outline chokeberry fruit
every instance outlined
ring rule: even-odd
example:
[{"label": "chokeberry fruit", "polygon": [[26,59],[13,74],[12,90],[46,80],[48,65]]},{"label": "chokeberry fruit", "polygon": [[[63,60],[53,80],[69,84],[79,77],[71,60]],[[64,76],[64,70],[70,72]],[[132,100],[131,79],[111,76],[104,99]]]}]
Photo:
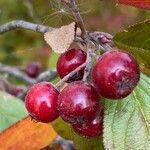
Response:
[{"label": "chokeberry fruit", "polygon": [[41,70],[41,65],[40,64],[36,62],[34,62],[27,64],[27,65],[25,69],[26,74],[29,76],[33,78],[36,78],[39,74]]},{"label": "chokeberry fruit", "polygon": [[15,86],[9,88],[8,87],[7,92],[12,95],[17,97],[21,95],[23,93],[24,89],[23,87]]},{"label": "chokeberry fruit", "polygon": [[43,82],[36,84],[31,87],[28,92],[25,98],[25,104],[27,109],[29,113],[34,119],[45,123],[50,122],[56,119],[59,115],[58,116],[57,105],[57,101],[59,93],[54,87],[51,83],[47,82]]},{"label": "chokeberry fruit", "polygon": [[64,120],[67,122],[74,124],[78,123],[82,123],[91,122],[95,117],[99,111],[100,107],[100,99],[96,91],[93,86],[92,87],[89,83],[81,81],[77,81],[70,83],[68,86],[63,89],[58,98],[58,108],[59,114],[62,118]]},{"label": "chokeberry fruit", "polygon": [[102,134],[103,126],[103,111],[99,111],[101,112],[96,116],[94,120],[89,123],[81,124],[73,124],[72,126],[74,131],[78,134],[84,137],[89,138],[94,138],[101,135]]},{"label": "chokeberry fruit", "polygon": [[[78,67],[84,63],[85,63],[86,59],[86,54],[83,50],[79,49],[71,49],[67,51],[60,56],[57,63],[57,71],[60,77],[61,78],[62,78],[71,72]],[[80,80],[83,78],[84,70],[84,68],[83,68],[70,78],[69,79],[67,82],[75,81]]]},{"label": "chokeberry fruit", "polygon": [[132,55],[126,52],[122,52],[117,50],[113,50],[105,53],[100,57],[94,66],[92,72],[92,79],[95,86],[100,94],[104,97],[112,99],[119,99],[124,98],[130,94],[136,86],[140,78],[140,72],[139,67],[136,61]]}]

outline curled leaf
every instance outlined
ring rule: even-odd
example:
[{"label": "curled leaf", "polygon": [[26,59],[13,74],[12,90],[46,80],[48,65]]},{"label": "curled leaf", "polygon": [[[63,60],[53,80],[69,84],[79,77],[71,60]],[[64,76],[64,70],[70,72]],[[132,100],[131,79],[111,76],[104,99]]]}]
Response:
[{"label": "curled leaf", "polygon": [[68,50],[68,49],[73,41],[74,41],[75,31],[75,22],[72,23],[68,25],[64,26],[61,27],[61,28],[54,30],[50,32],[46,32],[44,35],[44,38],[47,43],[48,44],[49,44],[54,52],[59,53],[63,53]]}]

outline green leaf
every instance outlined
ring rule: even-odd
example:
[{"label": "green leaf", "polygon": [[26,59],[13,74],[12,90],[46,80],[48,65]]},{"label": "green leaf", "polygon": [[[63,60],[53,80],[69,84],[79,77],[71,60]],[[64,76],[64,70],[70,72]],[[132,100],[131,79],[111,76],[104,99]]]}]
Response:
[{"label": "green leaf", "polygon": [[145,73],[150,76],[150,60],[149,62],[150,56],[150,20],[143,22],[132,26],[125,30],[116,34],[113,39],[113,40],[117,46],[117,47],[129,52],[134,55],[137,59],[140,65],[141,70]]},{"label": "green leaf", "polygon": [[6,93],[0,92],[0,132],[7,128],[11,125],[13,124],[27,115],[27,113],[23,102],[20,100]]},{"label": "green leaf", "polygon": [[75,133],[69,124],[65,122],[60,118],[58,119],[57,120],[53,122],[53,126],[56,132],[61,136],[65,138],[73,141],[77,149],[78,150],[104,150],[102,142],[102,138],[100,137],[88,139],[80,136]]},{"label": "green leaf", "polygon": [[126,98],[122,100],[115,101],[111,100],[105,100],[105,109],[106,107],[104,118],[104,135],[103,133],[104,141],[104,145],[106,150],[149,150],[150,148],[150,90],[150,78],[149,78],[143,74],[141,74],[141,78],[139,83],[135,90]]}]

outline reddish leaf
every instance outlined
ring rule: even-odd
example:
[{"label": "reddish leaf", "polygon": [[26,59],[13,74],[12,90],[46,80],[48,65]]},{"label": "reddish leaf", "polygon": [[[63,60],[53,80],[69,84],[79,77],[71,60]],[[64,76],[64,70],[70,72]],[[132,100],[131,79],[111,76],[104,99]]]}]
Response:
[{"label": "reddish leaf", "polygon": [[15,124],[9,128],[4,131],[5,132],[0,133],[0,150],[18,150],[16,149],[23,150],[37,150],[42,148],[48,145],[55,139],[57,135],[56,133],[50,124],[46,124],[38,122],[34,122],[29,116],[21,121]]},{"label": "reddish leaf", "polygon": [[118,2],[118,3],[122,4],[129,5],[140,8],[145,9],[146,9],[150,10],[150,0],[117,0]]}]

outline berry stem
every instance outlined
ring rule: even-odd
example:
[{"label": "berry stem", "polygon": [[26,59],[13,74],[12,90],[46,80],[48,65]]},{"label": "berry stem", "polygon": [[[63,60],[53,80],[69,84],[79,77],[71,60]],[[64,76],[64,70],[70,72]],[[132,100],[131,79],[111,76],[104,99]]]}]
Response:
[{"label": "berry stem", "polygon": [[86,66],[86,63],[84,63],[78,67],[74,70],[68,74],[61,80],[55,85],[58,90],[62,84],[66,81],[77,72]]},{"label": "berry stem", "polygon": [[87,81],[87,79],[90,73],[92,66],[92,57],[89,51],[87,51],[87,55],[86,66],[84,72],[83,81]]}]

